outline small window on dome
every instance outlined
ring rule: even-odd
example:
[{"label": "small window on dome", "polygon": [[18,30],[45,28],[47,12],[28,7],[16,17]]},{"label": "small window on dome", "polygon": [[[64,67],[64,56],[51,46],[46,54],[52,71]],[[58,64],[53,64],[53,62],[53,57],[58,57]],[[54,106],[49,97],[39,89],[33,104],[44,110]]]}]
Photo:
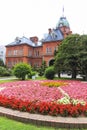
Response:
[{"label": "small window on dome", "polygon": [[63,26],[61,22],[59,25],[61,28]]}]

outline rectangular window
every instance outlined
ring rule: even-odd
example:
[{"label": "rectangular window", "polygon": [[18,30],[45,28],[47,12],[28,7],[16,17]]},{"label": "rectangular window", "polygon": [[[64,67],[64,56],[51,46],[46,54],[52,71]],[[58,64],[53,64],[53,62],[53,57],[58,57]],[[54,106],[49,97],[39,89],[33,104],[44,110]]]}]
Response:
[{"label": "rectangular window", "polygon": [[17,50],[14,50],[14,55],[17,55]]},{"label": "rectangular window", "polygon": [[28,54],[30,58],[32,55],[32,51],[29,50],[29,54]]},{"label": "rectangular window", "polygon": [[9,50],[8,52],[8,56],[11,56],[12,54],[12,50]]},{"label": "rectangular window", "polygon": [[39,51],[36,50],[35,53],[34,53],[36,57],[39,56]]},{"label": "rectangular window", "polygon": [[52,54],[52,48],[51,47],[47,47],[46,50],[47,55],[48,54]]},{"label": "rectangular window", "polygon": [[21,49],[18,51],[19,55],[23,55],[23,49]]}]

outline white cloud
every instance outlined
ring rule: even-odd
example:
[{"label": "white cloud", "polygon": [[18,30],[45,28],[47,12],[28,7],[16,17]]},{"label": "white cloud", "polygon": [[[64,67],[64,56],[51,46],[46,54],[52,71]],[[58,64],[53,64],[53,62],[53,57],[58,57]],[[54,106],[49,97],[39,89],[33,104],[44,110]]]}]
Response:
[{"label": "white cloud", "polygon": [[2,44],[6,45],[14,40],[16,36],[18,36],[20,37],[24,35],[27,37],[33,36],[35,35],[39,36],[40,39],[42,35],[48,31],[48,28],[52,28],[55,27],[59,19],[62,14],[62,9],[64,5],[64,13],[68,20],[70,24],[71,30],[75,33],[87,33],[87,18],[86,14],[87,10],[86,4],[86,0],[82,1],[84,0],[0,0],[0,44]]}]

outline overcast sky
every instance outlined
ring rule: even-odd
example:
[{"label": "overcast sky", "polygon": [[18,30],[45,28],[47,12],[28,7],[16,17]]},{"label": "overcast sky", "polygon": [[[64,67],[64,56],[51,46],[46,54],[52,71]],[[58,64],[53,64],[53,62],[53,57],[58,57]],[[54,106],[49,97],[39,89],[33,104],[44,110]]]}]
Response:
[{"label": "overcast sky", "polygon": [[61,17],[63,13],[62,14],[63,7],[64,5],[64,14],[69,22],[70,26],[71,29],[73,33],[86,34],[87,34],[87,0],[0,0],[0,45],[6,45],[14,41],[14,40],[18,35],[18,37],[27,36],[25,37],[38,36],[40,40],[41,39],[43,38],[44,34],[48,32],[48,28],[55,28],[57,23],[58,23],[59,18]]}]

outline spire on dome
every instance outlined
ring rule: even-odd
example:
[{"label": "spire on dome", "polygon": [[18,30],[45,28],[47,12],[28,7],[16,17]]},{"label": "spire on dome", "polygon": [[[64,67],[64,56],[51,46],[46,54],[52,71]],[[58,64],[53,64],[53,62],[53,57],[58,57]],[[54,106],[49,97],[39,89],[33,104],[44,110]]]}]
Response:
[{"label": "spire on dome", "polygon": [[62,15],[59,20],[56,26],[56,28],[65,26],[66,27],[70,27],[69,24],[68,20],[67,19],[64,15],[64,7],[63,5],[62,11]]},{"label": "spire on dome", "polygon": [[64,5],[62,11],[62,15],[64,18]]}]

